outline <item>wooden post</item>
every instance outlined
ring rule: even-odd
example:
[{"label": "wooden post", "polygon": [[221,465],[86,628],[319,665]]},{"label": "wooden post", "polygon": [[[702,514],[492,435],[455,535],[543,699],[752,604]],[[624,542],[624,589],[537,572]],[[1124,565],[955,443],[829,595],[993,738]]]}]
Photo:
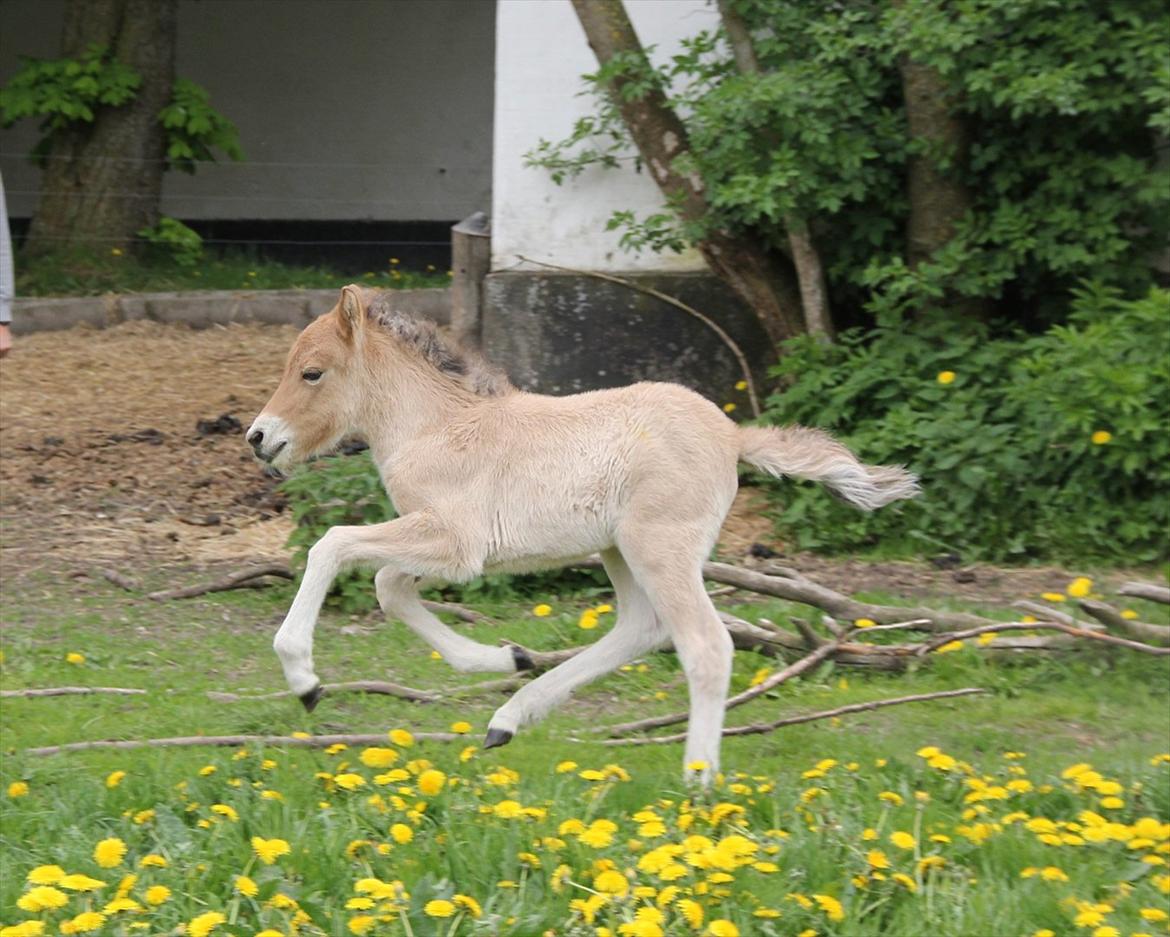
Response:
[{"label": "wooden post", "polygon": [[451,328],[457,340],[477,349],[481,343],[481,321],[483,281],[490,268],[491,254],[490,221],[485,213],[477,212],[452,227],[452,301]]}]

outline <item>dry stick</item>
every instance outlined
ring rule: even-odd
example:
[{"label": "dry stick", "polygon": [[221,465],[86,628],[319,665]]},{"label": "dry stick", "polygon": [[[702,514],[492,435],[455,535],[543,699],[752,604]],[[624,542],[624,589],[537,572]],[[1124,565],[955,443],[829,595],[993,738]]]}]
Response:
[{"label": "dry stick", "polygon": [[866,617],[880,624],[903,623],[910,619],[923,619],[923,630],[944,631],[978,626],[991,623],[989,619],[967,613],[942,611],[924,607],[908,607],[886,606],[860,602],[799,576],[795,578],[765,574],[722,563],[708,562],[703,565],[704,578],[803,604],[814,605],[839,620],[850,622]]},{"label": "dry stick", "polygon": [[453,615],[465,622],[474,624],[484,621],[490,621],[490,617],[486,615],[457,604],[427,600],[421,600],[421,604],[426,608],[434,612],[445,612]]},{"label": "dry stick", "polygon": [[[724,737],[766,733],[782,727],[830,718],[852,713],[872,710],[900,704],[981,694],[989,691],[982,688],[963,688],[963,689],[905,696],[843,706],[835,709],[779,719],[771,722],[750,724],[725,728],[722,733]],[[611,746],[663,744],[685,741],[686,732],[671,735],[642,738],[605,739],[601,744]]]},{"label": "dry stick", "polygon": [[[148,748],[217,746],[239,746],[251,744],[275,745],[304,748],[322,748],[336,744],[359,745],[377,745],[385,743],[387,737],[385,733],[371,734],[338,734],[303,737],[271,735],[196,736],[163,738],[140,740],[106,740],[79,742],[36,748],[25,749],[24,753],[30,755],[50,755],[67,752],[100,749],[130,750]],[[464,736],[451,733],[413,733],[415,740],[447,742],[461,740]]]},{"label": "dry stick", "polygon": [[148,692],[143,689],[114,687],[96,687],[62,686],[64,687],[38,688],[0,691],[0,698],[33,698],[75,695],[105,694],[118,695],[143,695]]},{"label": "dry stick", "polygon": [[[384,681],[364,680],[322,685],[322,689],[326,695],[345,692],[353,692],[378,695],[388,695],[416,702],[433,702],[440,699],[440,694],[433,691],[418,689]],[[243,695],[227,692],[208,691],[207,696],[213,701],[226,703],[263,701],[284,698],[294,695],[290,690],[256,695]]]},{"label": "dry stick", "polygon": [[1141,598],[1164,604],[1170,604],[1170,588],[1154,584],[1139,582],[1127,582],[1118,589],[1118,594],[1128,596]]},{"label": "dry stick", "polygon": [[1100,631],[1087,630],[1055,622],[1017,623],[1001,623],[942,635],[932,641],[917,648],[915,654],[922,656],[948,643],[959,641],[986,633],[1021,630],[1054,630],[1071,636],[1128,648],[1137,651],[1157,656],[1170,656],[1170,647],[1157,647],[1104,633]]},{"label": "dry stick", "polygon": [[517,254],[519,260],[547,268],[595,278],[614,283],[644,294],[652,296],[677,308],[695,317],[716,333],[737,359],[743,375],[750,404],[755,418],[759,418],[762,414],[750,368],[746,358],[739,346],[722,327],[703,313],[664,292],[613,275],[563,266],[536,260]]},{"label": "dry stick", "polygon": [[101,576],[111,583],[127,591],[133,592],[138,590],[140,587],[136,581],[124,576],[112,568],[103,568],[101,571]]},{"label": "dry stick", "polygon": [[1108,627],[1116,628],[1135,638],[1151,643],[1163,646],[1170,645],[1170,627],[1126,618],[1116,609],[1106,603],[1090,600],[1081,600],[1077,603],[1084,611]]},{"label": "dry stick", "polygon": [[1012,603],[1013,607],[1040,617],[1044,620],[1057,622],[1069,626],[1076,626],[1076,620],[1071,615],[1033,601],[1025,600],[1018,600]]},{"label": "dry stick", "polygon": [[193,597],[214,592],[226,591],[241,587],[253,580],[265,576],[274,576],[291,580],[295,576],[286,564],[268,564],[238,572],[211,582],[181,588],[150,593],[147,598],[154,600],[167,600]]}]

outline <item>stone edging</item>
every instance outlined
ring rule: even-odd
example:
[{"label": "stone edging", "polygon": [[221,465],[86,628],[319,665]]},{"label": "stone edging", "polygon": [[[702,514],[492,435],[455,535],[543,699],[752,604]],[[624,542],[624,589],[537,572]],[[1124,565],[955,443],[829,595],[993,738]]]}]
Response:
[{"label": "stone edging", "polygon": [[[91,327],[102,328],[128,321],[144,320],[168,323],[182,323],[194,328],[242,322],[303,326],[331,309],[337,303],[338,289],[291,289],[260,291],[238,290],[131,294],[109,294],[91,297],[44,298],[17,298],[13,305],[12,332],[17,335],[65,329],[84,324]],[[451,293],[449,288],[395,290],[396,301],[403,311],[447,325],[450,321]]]}]

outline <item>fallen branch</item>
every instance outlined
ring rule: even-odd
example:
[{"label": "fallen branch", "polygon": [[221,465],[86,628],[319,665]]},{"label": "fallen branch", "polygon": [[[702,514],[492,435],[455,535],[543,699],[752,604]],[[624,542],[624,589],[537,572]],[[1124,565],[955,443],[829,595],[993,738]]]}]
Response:
[{"label": "fallen branch", "polygon": [[247,586],[251,581],[264,576],[273,576],[285,579],[294,579],[294,575],[286,564],[268,564],[238,572],[211,582],[174,589],[155,592],[148,595],[149,599],[158,601],[193,597],[214,592],[226,591]]},{"label": "fallen branch", "polygon": [[1118,594],[1145,599],[1163,604],[1170,604],[1170,588],[1154,584],[1139,582],[1127,582],[1118,589]]},{"label": "fallen branch", "polygon": [[111,583],[127,591],[132,592],[138,591],[140,587],[138,582],[123,575],[111,568],[102,568],[101,573],[102,577]]},{"label": "fallen branch", "polygon": [[[321,689],[326,696],[338,693],[351,692],[379,695],[387,695],[416,702],[435,702],[441,698],[441,694],[435,691],[418,689],[384,681],[365,680],[328,684],[324,684]],[[285,690],[266,694],[244,695],[227,692],[208,691],[207,695],[212,701],[227,703],[264,701],[289,697],[294,695],[291,691]]]},{"label": "fallen branch", "polygon": [[[912,695],[843,706],[834,709],[784,718],[772,721],[724,728],[722,735],[726,737],[766,733],[782,727],[826,719],[857,712],[870,711],[894,705],[982,694],[989,691],[982,688],[964,688],[964,689]],[[616,746],[663,744],[685,741],[687,733],[678,733],[673,735],[644,738],[612,738],[602,741],[603,745]]]},{"label": "fallen branch", "polygon": [[1045,622],[1025,623],[1002,623],[941,635],[930,642],[919,646],[915,652],[918,656],[923,656],[949,643],[960,641],[986,633],[1022,630],[1049,630],[1061,632],[1073,637],[1106,643],[1157,656],[1170,655],[1170,647],[1157,647],[1112,635],[1099,631],[1083,629],[1057,622]]},{"label": "fallen branch", "polygon": [[62,686],[64,687],[38,688],[0,691],[0,698],[33,698],[78,695],[102,694],[121,695],[143,695],[148,692],[143,689],[114,687],[96,687]]},{"label": "fallen branch", "polygon": [[[303,737],[271,735],[243,735],[175,737],[140,740],[105,740],[78,742],[59,745],[25,749],[24,754],[41,756],[68,752],[104,749],[129,750],[148,748],[221,746],[237,747],[252,744],[283,746],[294,748],[325,748],[336,744],[359,745],[381,745],[387,742],[387,733],[370,734],[338,734]],[[467,737],[450,733],[413,733],[415,740],[448,742],[460,740]]]},{"label": "fallen branch", "polygon": [[483,621],[489,621],[491,617],[467,608],[458,604],[428,600],[420,600],[423,606],[433,612],[445,612],[451,614],[465,622],[473,624]]},{"label": "fallen branch", "polygon": [[1106,603],[1090,600],[1081,600],[1077,603],[1087,613],[1108,627],[1120,630],[1139,640],[1162,646],[1170,645],[1170,627],[1126,618],[1117,610]]}]

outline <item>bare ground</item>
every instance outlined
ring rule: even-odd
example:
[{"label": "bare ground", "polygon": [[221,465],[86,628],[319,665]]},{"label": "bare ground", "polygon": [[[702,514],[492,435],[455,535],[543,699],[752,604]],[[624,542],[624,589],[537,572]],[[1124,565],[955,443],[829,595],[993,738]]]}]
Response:
[{"label": "bare ground", "polygon": [[[22,337],[12,355],[0,362],[0,569],[8,582],[34,571],[63,573],[109,565],[130,572],[139,567],[221,567],[288,556],[285,543],[291,528],[280,493],[254,462],[233,419],[245,428],[275,387],[296,329],[282,326],[236,325],[199,330],[138,321],[103,330],[84,328]],[[847,592],[867,591],[1000,602],[1063,586],[1071,574],[1057,569],[973,567],[959,573],[912,562],[865,563],[786,552],[764,513],[763,493],[749,487],[741,491],[721,537],[720,552],[734,562],[749,562],[752,545],[762,544],[813,579]]]}]

